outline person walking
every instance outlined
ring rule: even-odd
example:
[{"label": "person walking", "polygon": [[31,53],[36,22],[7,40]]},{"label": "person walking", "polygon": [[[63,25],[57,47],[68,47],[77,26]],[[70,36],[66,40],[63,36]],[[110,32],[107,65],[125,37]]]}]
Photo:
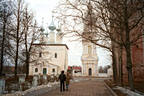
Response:
[{"label": "person walking", "polygon": [[71,77],[69,73],[70,72],[67,72],[66,79],[66,91],[68,91],[69,86]]},{"label": "person walking", "polygon": [[64,71],[61,71],[61,74],[59,75],[60,85],[60,89],[61,93],[63,91],[65,91],[65,87],[66,75],[65,76]]}]

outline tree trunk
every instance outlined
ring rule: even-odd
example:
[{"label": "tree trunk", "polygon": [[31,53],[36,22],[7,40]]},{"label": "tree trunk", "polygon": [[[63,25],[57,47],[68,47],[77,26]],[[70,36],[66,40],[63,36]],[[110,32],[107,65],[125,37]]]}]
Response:
[{"label": "tree trunk", "polygon": [[129,85],[132,91],[133,90],[134,90],[133,75],[132,70],[132,66],[131,53],[130,45],[127,45],[126,49],[127,59],[127,64],[128,78]]},{"label": "tree trunk", "polygon": [[28,52],[26,54],[26,79],[28,77],[29,73],[29,62],[30,56]]},{"label": "tree trunk", "polygon": [[[112,62],[113,70],[113,77],[114,83],[118,84],[117,83],[117,72],[116,61],[115,57],[114,50],[112,50],[112,56],[113,64]],[[113,49],[114,49],[114,48],[113,47]]]},{"label": "tree trunk", "polygon": [[17,71],[18,59],[18,55],[19,51],[18,53],[19,49],[18,51],[19,47],[19,40],[17,40],[16,52],[15,63],[15,76],[17,76]]},{"label": "tree trunk", "polygon": [[120,80],[120,85],[123,86],[123,69],[122,56],[122,47],[120,45],[120,51],[119,64],[119,74],[120,72],[119,76]]},{"label": "tree trunk", "polygon": [[18,63],[19,51],[19,38],[20,40],[19,36],[20,24],[20,11],[21,3],[22,2],[18,1],[18,5],[17,16],[17,23],[16,36],[16,51],[15,64],[15,76],[17,76],[17,67]]},{"label": "tree trunk", "polygon": [[0,75],[4,74],[3,73],[3,61],[4,53],[4,49],[5,37],[5,32],[7,19],[5,19],[5,11],[4,13],[4,17],[3,30],[3,34],[2,41],[1,45],[2,43],[1,52],[1,62],[0,71]]},{"label": "tree trunk", "polygon": [[133,78],[132,67],[131,51],[130,34],[129,22],[128,13],[128,8],[127,10],[128,7],[127,0],[125,0],[124,3],[124,18],[125,32],[126,41],[125,43],[126,45],[125,46],[127,61],[126,62],[127,64],[128,78],[129,85],[132,91],[133,90],[134,90]]}]

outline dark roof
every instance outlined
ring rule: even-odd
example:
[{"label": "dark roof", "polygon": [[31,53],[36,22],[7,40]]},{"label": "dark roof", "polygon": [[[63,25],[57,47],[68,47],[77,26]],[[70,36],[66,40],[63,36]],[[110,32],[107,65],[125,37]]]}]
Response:
[{"label": "dark roof", "polygon": [[36,43],[32,45],[46,46],[64,46],[68,49],[69,49],[67,45],[65,44],[44,44]]}]

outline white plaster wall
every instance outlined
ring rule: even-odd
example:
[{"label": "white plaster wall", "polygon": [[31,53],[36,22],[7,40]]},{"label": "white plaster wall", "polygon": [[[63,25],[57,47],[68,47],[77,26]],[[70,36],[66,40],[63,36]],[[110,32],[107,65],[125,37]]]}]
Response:
[{"label": "white plaster wall", "polygon": [[[53,74],[52,69],[55,68],[56,73],[61,74],[59,73],[63,70],[67,71],[68,65],[68,51],[66,47],[64,46],[45,46],[41,47],[37,45],[38,46],[34,46],[35,50],[35,54],[34,52],[31,56],[31,60],[37,60],[36,62],[30,63],[29,74],[32,75],[40,73],[43,74],[43,70],[42,70],[44,67],[47,68],[48,72],[47,70],[47,74]],[[39,67],[38,68],[40,72],[35,73],[34,70],[35,72],[35,67]],[[42,52],[42,57],[39,57],[39,52]],[[57,53],[57,58],[55,58],[55,53]],[[39,65],[36,66],[34,65],[39,64],[41,65],[37,66]]]},{"label": "white plaster wall", "polygon": [[[92,76],[98,76],[98,59],[96,51],[96,46],[94,44],[87,42],[83,42],[82,45],[83,43],[83,47],[82,62],[82,69],[83,67],[82,72],[83,76],[89,76],[89,68],[93,69],[92,70]],[[88,48],[89,44],[92,48],[92,53],[90,56],[88,53]],[[89,60],[90,59],[92,60]]]}]

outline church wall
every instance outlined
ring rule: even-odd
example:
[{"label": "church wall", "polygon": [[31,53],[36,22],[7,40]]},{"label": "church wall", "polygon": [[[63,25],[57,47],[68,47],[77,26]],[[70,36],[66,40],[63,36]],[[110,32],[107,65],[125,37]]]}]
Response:
[{"label": "church wall", "polygon": [[[58,66],[59,66],[59,68],[58,73],[60,73],[63,69],[66,73],[66,71],[68,66],[68,60],[67,55],[68,57],[67,48],[66,50],[65,46],[58,47],[56,46],[51,46],[50,51],[52,55],[53,56],[51,61],[50,62],[50,63],[55,64]],[[53,57],[55,56],[55,53],[57,53],[57,58]],[[65,69],[66,70],[64,70],[64,69]]]},{"label": "church wall", "polygon": [[90,67],[92,71],[92,75],[90,76],[98,76],[98,72],[96,64],[92,63],[90,64],[86,63],[88,64],[83,64],[83,76],[89,76],[89,71]]},{"label": "church wall", "polygon": [[83,76],[89,76],[89,68],[91,68],[92,74],[91,76],[98,76],[98,60],[96,50],[96,45],[93,45],[95,44],[88,42],[83,42],[85,41],[82,42],[83,46],[83,52],[81,60],[82,58],[82,66],[83,64],[82,69]]},{"label": "church wall", "polygon": [[[39,46],[38,47],[36,46],[33,47],[38,49],[34,51],[36,51],[35,54],[31,55],[31,59],[37,60],[37,62],[34,62],[30,64],[29,76],[30,75],[39,74],[37,73],[43,74],[43,68],[47,68],[47,74],[51,75],[52,74],[60,74],[61,71],[65,69],[65,71],[67,70],[68,62],[68,55],[67,48],[64,46],[43,46],[43,48]],[[42,52],[42,57],[39,57],[39,53]],[[34,68],[38,68],[38,73],[37,71],[36,73]],[[40,64],[39,66],[35,66],[36,64]],[[34,65],[33,67],[32,69],[32,65]],[[57,56],[54,55],[57,54]],[[55,70],[54,72],[52,71]]]}]

